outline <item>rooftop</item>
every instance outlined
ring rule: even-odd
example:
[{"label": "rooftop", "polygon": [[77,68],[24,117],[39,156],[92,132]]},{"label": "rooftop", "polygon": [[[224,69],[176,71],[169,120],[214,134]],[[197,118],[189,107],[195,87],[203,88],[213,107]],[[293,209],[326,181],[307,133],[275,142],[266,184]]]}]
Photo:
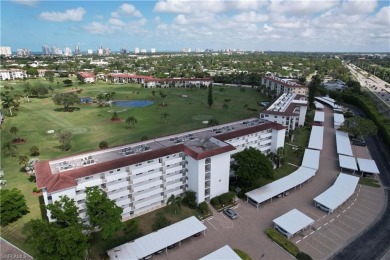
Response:
[{"label": "rooftop", "polygon": [[288,115],[299,114],[299,112],[298,108],[301,106],[307,106],[307,102],[305,96],[291,93],[284,93],[279,96],[276,100],[268,105],[262,113],[281,115]]},{"label": "rooftop", "polygon": [[264,76],[263,78],[277,83],[281,85],[286,87],[301,88],[306,88],[307,86],[299,84],[294,81],[273,76]]},{"label": "rooftop", "polygon": [[[278,130],[283,129],[283,126],[273,122],[253,118],[250,119],[222,125],[154,139],[142,142],[124,145],[102,150],[97,150],[49,161],[37,162],[35,166],[37,181],[37,186],[40,188],[46,187],[49,192],[71,187],[77,185],[76,179],[106,171],[169,155],[174,153],[183,152],[195,159],[200,160],[212,156],[235,150],[235,148],[224,141],[230,139],[240,136],[272,128]],[[55,186],[60,182],[60,178],[64,184],[59,186]]]}]

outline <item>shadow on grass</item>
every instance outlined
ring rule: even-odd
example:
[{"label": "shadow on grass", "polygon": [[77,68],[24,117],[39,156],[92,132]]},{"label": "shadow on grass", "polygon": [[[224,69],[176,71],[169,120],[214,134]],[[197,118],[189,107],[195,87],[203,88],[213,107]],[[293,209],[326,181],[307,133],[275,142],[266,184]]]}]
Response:
[{"label": "shadow on grass", "polygon": [[54,111],[59,112],[71,112],[78,111],[81,109],[78,107],[69,107],[67,108],[57,108],[53,109]]},{"label": "shadow on grass", "polygon": [[46,221],[50,221],[49,220],[47,216],[47,211],[45,205],[43,196],[42,195],[38,197],[39,204],[40,208],[41,218]]}]

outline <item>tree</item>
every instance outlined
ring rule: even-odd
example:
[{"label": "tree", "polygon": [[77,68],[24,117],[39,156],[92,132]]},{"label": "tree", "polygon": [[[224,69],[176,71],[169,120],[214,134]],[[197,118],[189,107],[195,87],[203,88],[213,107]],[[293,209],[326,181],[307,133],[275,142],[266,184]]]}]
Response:
[{"label": "tree", "polygon": [[160,91],[159,94],[163,101],[163,104],[161,105],[165,106],[165,98],[167,97],[167,93],[166,95],[163,91]]},{"label": "tree", "polygon": [[165,113],[161,113],[161,118],[165,119],[164,120],[165,125],[167,121],[167,117],[170,115],[168,113],[164,112]]},{"label": "tree", "polygon": [[321,79],[319,75],[314,75],[311,80],[311,81],[308,86],[308,92],[309,90],[308,97],[309,107],[311,108],[315,108],[314,101],[315,96],[321,84]]},{"label": "tree", "polygon": [[351,79],[349,79],[346,84],[349,87],[347,88],[353,89],[351,90],[355,93],[359,93],[357,94],[361,93],[361,86],[359,82]]},{"label": "tree", "polygon": [[130,125],[132,126],[130,127],[134,127],[137,122],[137,120],[134,116],[130,116],[126,119],[126,123]]},{"label": "tree", "polygon": [[52,71],[48,71],[50,70],[46,71],[44,77],[51,82],[54,82],[54,72]]},{"label": "tree", "polygon": [[284,160],[284,149],[283,147],[279,147],[276,152],[277,158],[277,166],[279,169]]},{"label": "tree", "polygon": [[25,155],[21,155],[18,157],[19,165],[27,166],[25,165],[27,165],[29,161],[29,157]]},{"label": "tree", "polygon": [[3,148],[4,155],[14,157],[18,154],[17,147],[17,146],[9,142],[4,144],[2,150]]},{"label": "tree", "polygon": [[61,93],[53,96],[53,100],[56,105],[61,105],[64,107],[64,111],[68,111],[70,106],[77,104],[79,104],[80,100],[77,94],[75,93]]},{"label": "tree", "polygon": [[78,226],[82,227],[81,220],[78,213],[78,209],[75,203],[74,199],[70,199],[69,197],[65,196],[60,196],[60,200],[55,201],[53,204],[49,204],[45,207],[49,210],[51,215],[51,219],[56,222],[56,224],[63,228],[71,226]]},{"label": "tree", "polygon": [[58,141],[59,141],[61,150],[66,151],[68,151],[71,147],[71,143],[72,133],[68,131],[64,131],[57,135]]},{"label": "tree", "polygon": [[38,70],[36,68],[30,67],[28,69],[27,67],[26,73],[27,75],[32,76],[34,77],[39,75]]},{"label": "tree", "polygon": [[169,226],[172,223],[163,215],[164,214],[160,212],[155,214],[155,219],[153,224],[152,225],[152,231],[156,231],[165,227]]},{"label": "tree", "polygon": [[247,104],[245,104],[244,107],[245,110],[248,110],[249,105]]},{"label": "tree", "polygon": [[31,89],[28,82],[25,84],[25,89],[23,91],[27,99],[27,102],[30,103],[29,97],[31,94]]},{"label": "tree", "polygon": [[153,96],[155,96],[156,92],[157,91],[152,90],[152,92],[151,92]]},{"label": "tree", "polygon": [[1,226],[5,226],[15,221],[21,217],[29,212],[29,210],[26,204],[26,201],[20,190],[15,188],[11,190],[5,189],[0,189],[0,210],[1,214],[0,222]]},{"label": "tree", "polygon": [[35,86],[31,88],[31,95],[34,96],[40,97],[44,97],[49,93],[49,89],[42,85],[37,85],[39,86]]},{"label": "tree", "polygon": [[176,216],[177,211],[181,209],[182,198],[181,200],[180,196],[176,196],[176,198],[173,194],[168,198],[167,203],[168,207],[173,211]]},{"label": "tree", "polygon": [[210,119],[208,122],[208,126],[212,127],[213,126],[219,125],[219,121],[218,120],[213,118],[214,119]]},{"label": "tree", "polygon": [[66,80],[63,80],[64,85],[67,87],[69,87],[73,85],[73,84],[72,80],[68,79],[64,79]]},{"label": "tree", "polygon": [[17,138],[16,139],[17,135],[17,134],[19,131],[20,130],[16,127],[11,127],[9,131],[10,131],[11,134],[15,135],[15,141]]},{"label": "tree", "polygon": [[98,101],[98,105],[99,107],[103,107],[103,100],[105,100],[105,94],[101,93],[102,94],[98,94],[96,97],[96,98]]},{"label": "tree", "polygon": [[201,203],[198,206],[198,208],[200,212],[203,216],[205,216],[209,214],[210,214],[210,210],[206,202],[205,201]]},{"label": "tree", "polygon": [[99,144],[99,148],[102,149],[107,149],[108,148],[108,144],[107,141],[101,141]]},{"label": "tree", "polygon": [[197,205],[196,200],[196,193],[193,191],[189,191],[191,190],[184,192],[183,199],[182,198],[182,203],[186,205],[190,208],[195,209]]},{"label": "tree", "polygon": [[252,188],[256,180],[260,178],[273,179],[273,168],[271,163],[265,155],[258,150],[251,147],[247,148],[241,152],[237,153],[232,156],[235,161],[231,167],[235,174],[244,186],[248,188]]},{"label": "tree", "polygon": [[209,85],[208,90],[208,104],[210,109],[212,108],[213,102],[212,87],[212,85]]},{"label": "tree", "polygon": [[376,135],[378,131],[377,127],[374,123],[374,122],[368,119],[363,118],[359,117],[352,117],[345,120],[340,130],[348,132],[351,135],[356,138],[357,137],[361,136],[362,137],[366,137],[370,135]]},{"label": "tree", "polygon": [[36,156],[40,155],[40,152],[39,147],[34,145],[34,147],[33,145],[30,149],[30,152],[32,156]]},{"label": "tree", "polygon": [[120,119],[118,114],[115,110],[111,118],[112,121],[116,121]]},{"label": "tree", "polygon": [[123,224],[121,215],[124,209],[116,205],[114,201],[110,200],[105,192],[97,187],[86,187],[86,203],[87,213],[91,226],[96,229],[96,228],[101,230],[102,239],[106,239],[111,237],[118,231],[122,228]]},{"label": "tree", "polygon": [[9,95],[2,95],[2,99],[1,97],[2,102],[2,106],[4,109],[8,109],[10,117],[11,116],[13,116],[12,111],[12,110],[15,106],[15,102],[16,103],[13,97]]},{"label": "tree", "polygon": [[226,110],[227,110],[229,106],[227,105],[229,104],[225,103],[223,105],[223,109]]},{"label": "tree", "polygon": [[35,252],[34,256],[38,259],[85,259],[88,247],[87,238],[83,231],[82,227],[79,225],[72,225],[63,227],[54,222],[49,223],[40,219],[33,219],[26,223],[23,230],[27,237],[27,242],[31,245]]}]

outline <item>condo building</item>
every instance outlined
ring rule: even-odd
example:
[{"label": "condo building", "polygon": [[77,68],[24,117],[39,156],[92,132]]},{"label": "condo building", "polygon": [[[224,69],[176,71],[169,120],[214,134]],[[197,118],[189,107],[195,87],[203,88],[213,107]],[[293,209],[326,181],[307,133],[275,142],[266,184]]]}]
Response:
[{"label": "condo building", "polygon": [[304,125],[307,109],[307,101],[305,96],[295,94],[291,93],[284,93],[278,97],[275,101],[269,104],[260,114],[260,119],[266,120],[280,124],[286,127],[287,131],[294,130],[296,127]]},{"label": "condo building", "polygon": [[271,90],[275,90],[277,96],[284,93],[290,93],[303,95],[307,95],[308,93],[308,87],[304,85],[299,84],[292,80],[288,79],[284,79],[272,76],[265,76],[263,77],[262,78],[262,85],[263,85]]},{"label": "condo building", "polygon": [[[264,153],[274,152],[280,147],[284,147],[285,127],[276,123],[254,118],[247,120],[155,139],[148,141],[130,144],[102,150],[89,152],[55,160],[36,162],[35,167],[37,186],[42,190],[45,205],[55,202],[65,195],[75,200],[77,204],[80,217],[87,221],[85,201],[86,197],[85,188],[97,186],[106,191],[109,198],[119,206],[123,208],[122,219],[126,220],[149,212],[164,206],[171,195],[178,196],[189,190],[194,191],[197,197],[197,203],[208,201],[212,198],[228,191],[229,185],[231,155],[249,147],[253,147]],[[48,215],[50,220],[50,211]]]}]

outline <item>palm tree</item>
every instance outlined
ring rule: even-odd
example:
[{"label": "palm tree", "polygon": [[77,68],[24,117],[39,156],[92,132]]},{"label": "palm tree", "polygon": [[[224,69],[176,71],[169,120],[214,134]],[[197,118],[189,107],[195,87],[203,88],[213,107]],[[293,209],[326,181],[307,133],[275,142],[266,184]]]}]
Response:
[{"label": "palm tree", "polygon": [[137,122],[137,120],[134,116],[130,116],[126,119],[126,123],[132,126],[133,128]]},{"label": "palm tree", "polygon": [[168,198],[167,203],[168,207],[170,207],[176,216],[177,211],[181,209],[181,204],[182,200],[181,197],[177,196],[176,198],[173,194]]},{"label": "palm tree", "polygon": [[99,148],[102,149],[104,149],[108,148],[108,144],[107,141],[101,141],[99,144]]},{"label": "palm tree", "polygon": [[163,100],[163,106],[165,106],[165,99],[167,95],[162,91],[160,91],[159,94],[160,96]]},{"label": "palm tree", "polygon": [[96,98],[98,101],[98,106],[101,107],[102,107],[103,101],[104,100],[106,99],[106,96],[102,93],[98,95],[97,94]]},{"label": "palm tree", "polygon": [[26,82],[26,86],[24,90],[25,95],[27,99],[27,102],[30,103],[29,97],[31,94],[31,90],[28,84]]},{"label": "palm tree", "polygon": [[117,93],[113,92],[108,92],[110,93],[106,93],[105,96],[106,101],[108,101],[110,106],[111,108],[112,106],[112,104],[111,103],[115,94]]},{"label": "palm tree", "polygon": [[247,104],[245,104],[244,107],[245,110],[248,110],[249,105]]},{"label": "palm tree", "polygon": [[281,163],[284,159],[284,149],[283,147],[279,147],[276,152],[277,158],[277,163],[278,169],[281,165]]},{"label": "palm tree", "polygon": [[19,131],[19,129],[18,128],[14,126],[15,127],[11,127],[9,131],[11,134],[15,135],[15,140],[17,136],[17,134]]},{"label": "palm tree", "polygon": [[277,154],[272,152],[271,152],[269,153],[268,153],[267,157],[271,160],[273,164],[276,164],[277,156]]},{"label": "palm tree", "polygon": [[161,113],[161,118],[165,119],[164,120],[165,125],[166,124],[167,116],[168,118],[169,114],[165,112],[163,113]]},{"label": "palm tree", "polygon": [[3,150],[5,155],[9,156],[14,157],[18,154],[17,150],[17,146],[11,143],[6,143],[5,145],[4,143]]},{"label": "palm tree", "polygon": [[39,147],[37,146],[33,146],[30,148],[30,152],[32,156],[38,156],[40,154]]},{"label": "palm tree", "polygon": [[223,109],[227,110],[228,108],[228,107],[227,103],[224,103],[223,105]]},{"label": "palm tree", "polygon": [[15,101],[12,97],[8,95],[4,95],[3,97],[2,95],[2,106],[4,109],[8,109],[9,111],[10,116],[12,116],[12,110],[15,105]]},{"label": "palm tree", "polygon": [[25,155],[21,155],[18,157],[19,163],[19,165],[27,166],[27,165],[29,161],[29,157]]}]

